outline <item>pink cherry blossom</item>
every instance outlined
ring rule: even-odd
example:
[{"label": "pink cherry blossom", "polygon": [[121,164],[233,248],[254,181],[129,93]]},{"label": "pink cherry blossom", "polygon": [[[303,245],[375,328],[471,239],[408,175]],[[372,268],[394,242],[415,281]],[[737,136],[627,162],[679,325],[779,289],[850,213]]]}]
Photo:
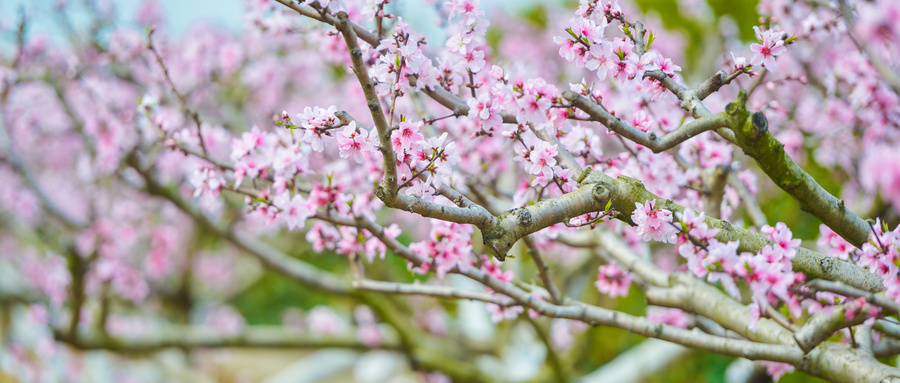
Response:
[{"label": "pink cherry blossom", "polygon": [[375,151],[375,147],[370,136],[369,131],[357,127],[355,121],[346,126],[336,137],[341,158],[345,158],[352,157],[356,163],[362,163],[363,159],[363,153]]},{"label": "pink cherry blossom", "polygon": [[598,267],[598,278],[595,285],[599,292],[608,295],[613,298],[620,296],[627,296],[631,283],[631,278],[630,274],[624,271],[614,264],[609,264]]},{"label": "pink cherry blossom", "polygon": [[534,149],[530,151],[528,158],[530,162],[526,167],[526,171],[532,174],[537,174],[542,173],[547,177],[552,177],[553,172],[552,167],[557,164],[556,156],[558,155],[558,150],[556,145],[543,141],[536,142],[536,144]]},{"label": "pink cherry blossom", "polygon": [[673,220],[671,211],[663,209],[654,209],[656,200],[649,200],[643,204],[635,203],[636,208],[631,217],[637,228],[637,233],[642,236],[644,241],[648,241],[652,240],[661,242],[672,243],[676,243],[676,236],[678,229],[672,225]]},{"label": "pink cherry blossom", "polygon": [[298,194],[291,196],[286,193],[276,197],[274,201],[274,206],[281,210],[279,216],[288,228],[290,230],[302,229],[305,225],[306,220],[314,213],[307,208],[307,202],[302,196]]},{"label": "pink cherry blossom", "polygon": [[755,43],[750,45],[750,50],[755,53],[750,59],[750,65],[761,65],[772,72],[776,69],[776,57],[782,54],[787,50],[784,44],[783,33],[771,29],[762,32],[759,27],[755,26],[753,28],[760,45]]}]

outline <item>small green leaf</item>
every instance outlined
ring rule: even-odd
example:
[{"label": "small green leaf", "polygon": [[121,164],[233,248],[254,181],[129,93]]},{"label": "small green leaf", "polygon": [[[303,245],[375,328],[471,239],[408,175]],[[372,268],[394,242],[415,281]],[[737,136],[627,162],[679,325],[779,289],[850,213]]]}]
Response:
[{"label": "small green leaf", "polygon": [[609,211],[612,205],[612,199],[609,199],[605,207],[605,211]]},{"label": "small green leaf", "polygon": [[652,44],[655,40],[655,37],[652,31],[652,29],[649,33],[648,39],[646,44],[645,51],[649,51]]}]

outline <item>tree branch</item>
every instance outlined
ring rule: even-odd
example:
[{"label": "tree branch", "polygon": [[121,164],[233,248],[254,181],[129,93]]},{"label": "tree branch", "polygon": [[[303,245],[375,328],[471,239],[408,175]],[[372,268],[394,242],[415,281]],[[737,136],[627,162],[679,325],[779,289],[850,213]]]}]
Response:
[{"label": "tree branch", "polygon": [[886,310],[892,314],[896,314],[900,313],[900,306],[892,300],[880,294],[876,294],[872,292],[862,290],[842,283],[818,279],[806,283],[812,291],[825,291],[839,294],[848,297],[864,297],[868,303],[878,306]]},{"label": "tree branch", "polygon": [[[796,342],[805,353],[808,353],[840,329],[857,325],[863,323],[868,317],[866,310],[861,310],[856,302],[852,302],[833,307],[834,311],[829,315],[816,315],[809,319],[793,336]],[[856,309],[857,313],[852,318],[846,318],[846,313],[848,309]]]},{"label": "tree branch", "polygon": [[[884,289],[883,282],[879,277],[859,267],[804,248],[798,248],[796,257],[792,260],[794,270],[806,274],[809,279],[824,279],[841,282],[866,291],[880,291]],[[600,172],[591,170],[585,177],[597,177],[597,182],[609,190],[613,209],[618,212],[617,218],[632,225],[630,217],[635,209],[635,203],[643,203],[649,200],[655,200],[657,207],[664,208],[673,212],[683,212],[685,208],[669,200],[665,200],[647,191],[641,182],[626,176],[620,176],[614,179]],[[726,221],[706,216],[705,221],[709,226],[720,230],[715,238],[721,242],[740,241],[739,251],[758,252],[771,242],[764,235],[733,226]]]},{"label": "tree branch", "polygon": [[728,185],[732,186],[737,192],[741,199],[746,212],[750,217],[755,227],[762,227],[768,224],[767,218],[754,197],[750,192],[747,186],[740,180],[735,172],[730,172],[728,175]]},{"label": "tree branch", "polygon": [[762,112],[749,113],[746,109],[747,93],[741,92],[737,101],[727,105],[726,110],[730,118],[730,125],[736,137],[736,143],[748,156],[752,157],[772,181],[799,203],[802,210],[811,213],[854,246],[859,247],[868,240],[870,229],[867,223],[847,208],[842,200],[836,198],[826,191],[807,173],[795,163],[783,148],[782,144],[769,132],[767,120]]},{"label": "tree branch", "polygon": [[706,131],[728,127],[729,121],[727,114],[723,113],[706,115],[689,122],[675,130],[659,137],[654,133],[645,133],[633,127],[605,110],[586,97],[571,91],[565,91],[562,96],[570,101],[575,107],[584,111],[590,116],[592,121],[597,121],[618,134],[657,153],[670,149],[687,140]]},{"label": "tree branch", "polygon": [[[396,160],[390,140],[390,129],[375,89],[375,83],[369,76],[362,55],[362,51],[359,45],[356,31],[353,24],[349,20],[348,15],[341,11],[337,16],[337,22],[333,24],[342,34],[350,54],[354,72],[367,100],[367,105],[378,133],[380,142],[379,149],[383,157],[385,177],[381,185],[385,190],[387,199],[392,200],[397,191],[397,180]],[[377,46],[377,43],[369,45]]]},{"label": "tree branch", "polygon": [[77,230],[85,227],[87,224],[71,216],[57,205],[48,195],[43,192],[34,176],[22,160],[13,150],[12,140],[6,129],[4,119],[0,116],[0,148],[5,154],[5,162],[9,163],[22,178],[26,185],[34,194],[47,211],[69,229]]},{"label": "tree branch", "polygon": [[497,297],[488,293],[466,290],[462,290],[447,286],[441,286],[418,284],[409,284],[384,282],[369,280],[362,280],[351,283],[354,288],[360,290],[402,295],[418,295],[444,299],[459,299],[479,301],[495,304],[501,306],[510,306],[511,302]]},{"label": "tree branch", "polygon": [[523,241],[528,249],[528,252],[535,264],[539,276],[544,286],[547,290],[553,303],[558,304],[562,303],[562,297],[561,293],[556,285],[553,281],[552,272],[549,267],[545,262],[536,245],[530,237],[524,236]]},{"label": "tree branch", "polygon": [[[93,333],[79,332],[76,338],[61,331],[55,331],[54,336],[58,341],[66,343],[77,349],[84,350],[105,350],[124,354],[157,352],[167,348],[183,348],[187,349],[198,348],[289,348],[308,349],[331,348],[346,348],[360,350],[367,350],[371,348],[352,337],[317,337],[307,333],[289,330],[279,326],[255,326],[247,328],[237,335],[223,335],[211,328],[204,326],[169,326],[168,328],[148,331],[134,337],[115,338]],[[396,341],[386,340],[377,348],[391,350],[398,350],[399,346]]]},{"label": "tree branch", "polygon": [[509,249],[522,237],[557,223],[566,221],[574,217],[581,215],[605,210],[610,197],[608,189],[594,179],[585,179],[577,190],[558,197],[542,200],[535,204],[507,211],[496,219],[496,224],[486,229],[482,228],[485,243],[493,254],[498,260],[503,261]]},{"label": "tree branch", "polygon": [[240,249],[252,254],[270,269],[297,281],[310,287],[331,293],[342,295],[350,294],[352,290],[348,283],[331,274],[285,254],[265,243],[257,241],[247,236],[233,231],[211,221],[200,211],[183,199],[176,190],[161,185],[140,163],[136,156],[132,153],[127,161],[141,176],[144,181],[143,190],[152,195],[158,196],[168,200],[190,217],[199,225],[208,228],[217,235],[227,240]]},{"label": "tree branch", "polygon": [[153,43],[152,37],[155,30],[151,27],[147,35],[147,41],[146,48],[151,51],[164,76],[164,78],[171,91],[175,94],[182,108],[183,112],[189,116],[195,124],[196,126],[200,146],[204,154],[209,154],[203,138],[202,131],[202,125],[197,112],[190,108],[184,95],[179,92],[169,74],[168,67],[165,65],[160,53],[158,52]]},{"label": "tree branch", "polygon": [[[885,377],[900,376],[900,370],[879,363],[875,360],[845,346],[826,344],[819,347],[806,357],[796,345],[789,332],[769,319],[761,318],[756,332],[748,332],[746,328],[749,320],[749,309],[707,284],[695,280],[693,290],[702,295],[691,296],[686,301],[697,306],[695,311],[705,312],[717,321],[735,329],[741,329],[740,333],[767,343],[758,343],[715,336],[696,330],[691,331],[651,322],[646,319],[581,303],[565,306],[556,305],[536,298],[529,293],[513,285],[499,280],[476,268],[453,271],[479,282],[497,292],[505,295],[545,316],[578,320],[592,324],[618,328],[637,334],[668,341],[703,350],[755,360],[777,361],[794,365],[806,372],[836,381],[848,381],[881,382]],[[423,262],[417,255],[394,239],[385,236],[374,223],[368,222],[374,234],[381,233],[386,245],[392,252],[417,264]],[[722,298],[714,298],[715,293]]]}]

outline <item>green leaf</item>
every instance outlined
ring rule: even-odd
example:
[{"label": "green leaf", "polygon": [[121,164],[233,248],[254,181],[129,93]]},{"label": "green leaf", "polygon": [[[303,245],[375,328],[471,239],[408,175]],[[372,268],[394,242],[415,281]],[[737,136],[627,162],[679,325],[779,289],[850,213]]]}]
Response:
[{"label": "green leaf", "polygon": [[655,37],[651,29],[651,31],[649,31],[648,39],[646,44],[645,51],[649,51],[652,44],[655,40]]}]

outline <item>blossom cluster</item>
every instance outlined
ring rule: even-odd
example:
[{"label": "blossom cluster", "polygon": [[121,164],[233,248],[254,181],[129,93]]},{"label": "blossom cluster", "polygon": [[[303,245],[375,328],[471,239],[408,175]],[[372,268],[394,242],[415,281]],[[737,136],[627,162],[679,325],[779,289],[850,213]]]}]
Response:
[{"label": "blossom cluster", "polygon": [[[756,254],[745,252],[738,254],[740,243],[736,241],[724,243],[715,238],[720,229],[709,227],[704,214],[688,209],[678,214],[676,222],[671,211],[655,207],[655,201],[647,201],[643,204],[636,203],[637,208],[631,217],[637,226],[637,233],[643,236],[644,241],[652,241],[675,243],[677,237],[678,252],[687,262],[688,271],[710,282],[720,282],[727,292],[736,299],[742,298],[736,280],[742,280],[747,284],[754,303],[750,306],[758,320],[762,309],[777,306],[779,302],[785,302],[792,315],[799,318],[802,314],[801,298],[794,288],[805,280],[804,275],[793,271],[791,260],[795,257],[801,241],[793,238],[792,231],[781,221],[773,227],[766,225],[760,229],[771,244],[765,246]],[[757,323],[751,322],[748,327],[754,328]]]},{"label": "blossom cluster", "polygon": [[[648,71],[660,70],[668,76],[673,77],[682,69],[670,59],[663,56],[657,51],[646,49],[650,47],[636,47],[630,36],[622,37],[606,37],[606,31],[612,20],[624,21],[624,14],[616,1],[603,4],[598,0],[582,0],[574,18],[569,21],[569,26],[566,30],[570,37],[557,37],[553,40],[560,46],[559,54],[567,60],[596,73],[598,80],[602,81],[610,77],[616,79],[621,83],[628,81],[642,82],[644,73]],[[623,22],[623,28],[629,28],[628,24]]]},{"label": "blossom cluster", "polygon": [[859,248],[852,246],[826,226],[822,224],[820,228],[822,235],[817,244],[830,256],[837,258],[851,261],[877,275],[885,281],[886,295],[896,302],[900,303],[900,266],[900,224],[892,230],[887,230],[887,226],[878,221],[874,225],[868,241]]},{"label": "blossom cluster", "polygon": [[433,268],[439,278],[443,278],[448,272],[455,270],[465,270],[473,265],[473,254],[471,236],[474,230],[471,226],[443,221],[432,220],[432,228],[428,239],[410,244],[408,248],[427,261],[418,266],[410,265],[410,269],[414,272],[424,274]]}]

